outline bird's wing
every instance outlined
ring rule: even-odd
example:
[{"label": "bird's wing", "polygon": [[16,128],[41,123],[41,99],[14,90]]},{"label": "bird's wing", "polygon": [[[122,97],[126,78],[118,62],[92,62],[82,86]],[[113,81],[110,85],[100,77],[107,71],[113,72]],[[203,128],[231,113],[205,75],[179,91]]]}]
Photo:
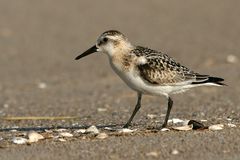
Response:
[{"label": "bird's wing", "polygon": [[182,64],[178,63],[173,59],[167,55],[147,48],[141,47],[136,48],[139,49],[134,53],[139,57],[143,57],[146,59],[145,63],[139,64],[138,65],[139,75],[140,75],[142,79],[151,84],[158,85],[182,85],[189,84],[193,82],[199,82],[204,81],[209,77],[206,75],[200,75],[192,71],[186,67],[181,65]]}]

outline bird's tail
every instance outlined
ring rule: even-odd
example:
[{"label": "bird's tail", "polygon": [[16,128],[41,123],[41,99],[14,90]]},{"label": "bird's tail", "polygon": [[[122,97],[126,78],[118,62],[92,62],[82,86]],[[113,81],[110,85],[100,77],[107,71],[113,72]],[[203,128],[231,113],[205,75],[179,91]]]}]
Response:
[{"label": "bird's tail", "polygon": [[196,80],[195,82],[192,82],[192,84],[207,84],[205,83],[211,84],[221,85],[219,86],[227,85],[223,83],[224,79],[222,78],[217,77],[213,77],[205,75],[197,75]]}]

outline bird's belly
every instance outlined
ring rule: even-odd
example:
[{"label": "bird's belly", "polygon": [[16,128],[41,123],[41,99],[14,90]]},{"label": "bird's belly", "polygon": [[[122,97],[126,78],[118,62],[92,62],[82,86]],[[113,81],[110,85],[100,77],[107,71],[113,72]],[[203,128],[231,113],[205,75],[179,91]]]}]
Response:
[{"label": "bird's belly", "polygon": [[128,70],[123,70],[119,67],[116,66],[112,64],[111,65],[113,69],[126,84],[132,89],[136,91],[144,94],[155,95],[163,95],[167,96],[170,94],[171,94],[184,91],[184,89],[179,86],[170,86],[152,85],[147,82],[146,82],[139,76],[138,72],[133,69],[135,68],[131,68]]}]

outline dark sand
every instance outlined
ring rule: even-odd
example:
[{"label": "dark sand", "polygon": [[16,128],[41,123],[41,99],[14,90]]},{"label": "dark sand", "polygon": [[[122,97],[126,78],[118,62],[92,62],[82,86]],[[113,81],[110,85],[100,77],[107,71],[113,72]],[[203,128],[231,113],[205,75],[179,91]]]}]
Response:
[{"label": "dark sand", "polygon": [[[0,5],[0,116],[79,116],[78,120],[52,121],[9,121],[1,120],[0,145],[0,160],[23,160],[33,159],[38,160],[103,159],[171,159],[186,160],[201,159],[207,160],[224,159],[240,159],[240,99],[240,46],[240,1],[235,0],[222,2],[217,0],[207,1],[158,1],[101,1],[89,2],[54,0],[33,1],[29,0],[13,1],[5,1],[1,0]],[[10,130],[16,126],[21,130],[36,130],[38,126],[45,128],[58,126],[63,127],[95,125],[99,126],[110,125],[123,125],[129,117],[132,111],[136,100],[135,93],[128,88],[113,72],[110,67],[106,55],[100,53],[88,57],[80,61],[74,61],[75,56],[94,44],[97,37],[104,31],[111,29],[117,29],[127,35],[132,42],[168,53],[172,57],[199,73],[208,74],[225,78],[228,87],[207,87],[197,88],[182,94],[173,96],[174,104],[170,118],[193,119],[198,120],[207,119],[206,125],[221,123],[226,124],[222,131],[193,131],[179,132],[175,131],[151,133],[144,131],[150,127],[160,126],[163,121],[161,114],[165,114],[167,101],[164,97],[143,96],[143,106],[135,118],[132,126],[140,131],[138,133],[122,136],[111,136],[103,140],[94,139],[70,138],[65,142],[61,142],[50,139],[35,143],[31,145],[15,145],[6,140],[14,135]],[[238,57],[238,62],[229,64],[226,59],[232,54]],[[227,118],[232,119],[232,123],[237,124],[236,128],[227,127]],[[46,89],[38,89],[38,84],[42,82],[46,83]],[[153,120],[147,118],[147,114],[154,114],[158,117]],[[158,152],[157,156],[148,156],[148,152]],[[106,108],[106,112],[99,112],[98,108]],[[171,154],[174,149],[180,152],[176,155]]]}]

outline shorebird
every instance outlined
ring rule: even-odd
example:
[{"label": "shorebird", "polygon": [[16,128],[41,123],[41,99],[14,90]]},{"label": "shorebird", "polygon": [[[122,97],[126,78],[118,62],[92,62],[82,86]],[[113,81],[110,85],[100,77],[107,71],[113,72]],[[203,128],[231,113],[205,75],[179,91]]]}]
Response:
[{"label": "shorebird", "polygon": [[141,107],[141,103],[142,95],[152,95],[157,96],[164,95],[168,100],[168,104],[167,111],[164,122],[162,128],[166,127],[172,107],[173,101],[170,96],[174,94],[183,92],[191,88],[201,86],[221,86],[225,84],[221,82],[225,80],[218,77],[214,77],[207,75],[203,75],[195,72],[177,62],[166,54],[144,47],[132,45],[125,35],[118,31],[114,30],[110,30],[101,34],[98,38],[96,44],[74,59],[77,60],[91,54],[95,52],[102,52],[108,55],[110,64],[112,68],[123,81],[132,89],[137,92],[137,102],[133,112],[126,124],[122,127],[128,128],[135,115]]}]

